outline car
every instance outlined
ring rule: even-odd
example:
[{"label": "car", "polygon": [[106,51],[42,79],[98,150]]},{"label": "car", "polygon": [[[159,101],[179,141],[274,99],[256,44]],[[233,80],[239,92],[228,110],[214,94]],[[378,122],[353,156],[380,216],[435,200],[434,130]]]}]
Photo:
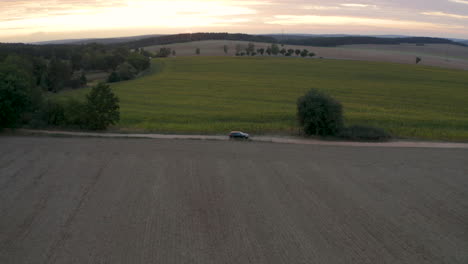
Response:
[{"label": "car", "polygon": [[239,131],[232,131],[231,133],[230,131],[229,138],[232,139],[249,139],[249,134]]}]

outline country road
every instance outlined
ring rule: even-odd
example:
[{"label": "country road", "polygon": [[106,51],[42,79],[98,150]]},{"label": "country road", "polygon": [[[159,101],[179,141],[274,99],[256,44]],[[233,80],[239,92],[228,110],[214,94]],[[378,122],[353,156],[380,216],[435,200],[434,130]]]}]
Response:
[{"label": "country road", "polygon": [[279,144],[264,142],[197,141],[185,139],[83,138],[16,136],[0,136],[0,263],[145,263],[255,264],[298,263],[439,263],[468,264],[468,148],[429,148],[361,146],[344,146],[293,144]]}]

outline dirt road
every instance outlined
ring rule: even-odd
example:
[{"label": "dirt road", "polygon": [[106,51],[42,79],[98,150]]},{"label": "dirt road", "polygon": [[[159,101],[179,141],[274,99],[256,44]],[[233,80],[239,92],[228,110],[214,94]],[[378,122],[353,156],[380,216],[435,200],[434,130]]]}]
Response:
[{"label": "dirt road", "polygon": [[458,149],[353,147],[246,142],[139,139],[21,137],[1,136],[0,141],[0,263],[240,263],[468,263],[468,149]]}]

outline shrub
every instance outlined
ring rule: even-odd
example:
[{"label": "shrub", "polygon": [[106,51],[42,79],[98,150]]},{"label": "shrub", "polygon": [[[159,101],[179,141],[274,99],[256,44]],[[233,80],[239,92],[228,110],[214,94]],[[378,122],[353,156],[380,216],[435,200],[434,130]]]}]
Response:
[{"label": "shrub", "polygon": [[117,67],[116,72],[118,76],[119,80],[130,80],[136,77],[137,71],[131,64],[124,62],[126,63],[121,64]]},{"label": "shrub", "polygon": [[373,127],[356,125],[357,126],[353,126],[343,129],[340,133],[340,137],[351,140],[372,141],[383,141],[391,139],[391,135],[384,130],[382,129]]},{"label": "shrub", "polygon": [[160,57],[164,58],[165,57],[169,57],[171,53],[171,49],[170,48],[166,48],[162,47],[164,48],[160,48],[159,52],[157,53],[156,57]]},{"label": "shrub", "polygon": [[113,93],[111,89],[108,85],[101,83],[94,87],[86,97],[85,117],[86,119],[86,128],[93,130],[101,130],[106,129],[109,125],[113,125],[120,120],[119,104],[119,100],[117,96]]},{"label": "shrub", "polygon": [[342,106],[338,101],[327,95],[322,93],[315,89],[311,89],[305,96],[299,98],[297,104],[299,121],[304,131],[307,135],[330,136],[334,136],[338,134],[343,127],[343,115]]},{"label": "shrub", "polygon": [[114,71],[108,76],[107,82],[108,81],[109,83],[118,82],[120,81],[120,77],[118,73]]},{"label": "shrub", "polygon": [[65,125],[65,106],[63,103],[55,101],[48,99],[44,104],[41,111],[42,113],[42,119],[45,123],[45,124],[53,126],[60,126]]},{"label": "shrub", "polygon": [[82,128],[86,128],[87,126],[87,113],[86,109],[87,107],[85,103],[77,100],[73,98],[72,98],[65,102],[64,112],[65,120],[64,125],[68,127]]}]

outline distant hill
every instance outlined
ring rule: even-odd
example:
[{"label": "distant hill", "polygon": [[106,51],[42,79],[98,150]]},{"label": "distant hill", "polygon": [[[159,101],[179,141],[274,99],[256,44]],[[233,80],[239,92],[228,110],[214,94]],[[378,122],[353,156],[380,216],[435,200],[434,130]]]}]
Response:
[{"label": "distant hill", "polygon": [[382,44],[386,45],[409,44],[448,44],[464,46],[468,46],[466,44],[447,39],[440,38],[420,37],[377,37],[355,36],[346,36],[344,37],[320,37],[298,38],[293,38],[285,39],[281,41],[283,44],[296,45],[316,46],[321,47],[333,47],[345,45],[366,44]]},{"label": "distant hill", "polygon": [[58,40],[39,42],[34,43],[32,44],[45,45],[69,44],[77,45],[94,43],[103,44],[114,44],[125,43],[131,41],[139,40],[141,39],[145,39],[162,36],[164,35],[161,35],[154,34],[152,35],[147,35],[133,36],[127,37],[105,38],[101,38],[79,39],[72,39]]},{"label": "distant hill", "polygon": [[238,34],[222,33],[195,33],[191,34],[187,33],[188,34],[183,34],[169,35],[159,36],[137,40],[121,43],[128,47],[133,48],[140,48],[149,46],[160,45],[198,41],[209,40],[226,40],[247,41],[256,42],[275,43],[278,41],[274,38],[269,36],[253,35],[244,34],[236,33]]},{"label": "distant hill", "polygon": [[35,43],[40,45],[65,44],[79,45],[93,43],[108,45],[124,45],[131,48],[138,48],[156,45],[164,45],[196,41],[211,40],[222,40],[245,41],[271,43],[279,43],[294,45],[300,45],[329,47],[358,44],[400,44],[404,43],[417,44],[450,44],[468,46],[468,40],[405,36],[399,35],[377,35],[369,36],[342,34],[271,34],[259,35],[220,33],[196,33],[188,34],[160,35],[146,35],[112,38],[73,39],[48,41]]},{"label": "distant hill", "polygon": [[238,34],[220,33],[195,33],[193,34],[183,34],[159,36],[131,41],[124,43],[120,43],[132,48],[138,48],[159,45],[164,45],[196,41],[213,40],[222,40],[245,41],[269,43],[277,43],[293,45],[315,46],[322,47],[333,47],[345,45],[362,44],[413,44],[448,44],[464,46],[468,46],[467,43],[457,42],[453,40],[441,38],[421,37],[412,37],[392,35],[374,36],[333,35],[288,34],[290,35],[279,34],[259,35]]}]

